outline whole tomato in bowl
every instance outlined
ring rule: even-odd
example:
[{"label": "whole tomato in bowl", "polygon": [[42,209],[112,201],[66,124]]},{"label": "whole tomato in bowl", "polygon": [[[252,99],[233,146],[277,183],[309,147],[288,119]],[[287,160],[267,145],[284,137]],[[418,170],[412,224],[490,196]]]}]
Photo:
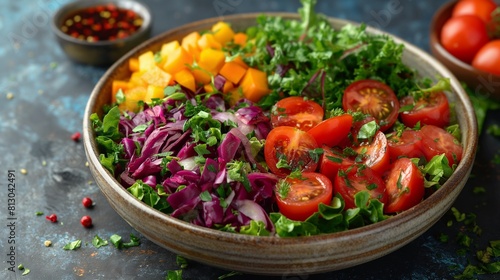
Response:
[{"label": "whole tomato in bowl", "polygon": [[430,45],[431,53],[442,63],[453,72],[458,79],[467,84],[472,91],[494,99],[500,100],[500,77],[497,67],[500,63],[500,43],[495,43],[500,37],[500,27],[499,23],[500,15],[500,8],[496,2],[491,0],[455,0],[447,3],[437,10],[432,19],[430,31]]}]

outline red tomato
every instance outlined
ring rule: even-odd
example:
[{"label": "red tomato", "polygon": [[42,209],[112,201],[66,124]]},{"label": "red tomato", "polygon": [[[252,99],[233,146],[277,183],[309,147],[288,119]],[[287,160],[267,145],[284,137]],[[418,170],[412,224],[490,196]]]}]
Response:
[{"label": "red tomato", "polygon": [[492,12],[496,9],[497,5],[493,1],[487,0],[462,0],[457,2],[453,9],[452,16],[453,17],[464,15],[475,15],[482,19],[487,25],[491,20],[491,16]]},{"label": "red tomato", "polygon": [[430,125],[426,125],[421,128],[422,144],[423,152],[427,160],[430,161],[434,156],[443,154],[444,153],[448,160],[451,167],[454,164],[458,164],[462,157],[462,147],[454,137],[449,133],[445,130],[436,126]]},{"label": "red tomato", "polygon": [[[321,174],[312,172],[305,172],[300,176],[303,178],[292,178],[288,177],[284,179],[284,183],[279,183],[276,198],[277,204],[281,213],[289,219],[303,221],[305,220],[314,213],[318,211],[318,205],[321,203],[328,205],[330,204],[332,197],[332,183],[327,177]],[[282,196],[279,194],[282,192],[286,195]],[[286,188],[284,192],[282,188]]]},{"label": "red tomato", "polygon": [[423,199],[425,191],[424,178],[418,167],[408,158],[400,158],[395,162],[390,170],[386,179],[386,192],[388,197],[388,201],[384,208],[384,212],[389,213],[397,213],[408,209],[418,204]]},{"label": "red tomato", "polygon": [[483,71],[496,75],[500,76],[500,39],[496,39],[489,42],[481,48],[475,56],[472,62],[472,66]]},{"label": "red tomato", "polygon": [[380,131],[378,131],[371,142],[365,145],[363,143],[361,146],[357,147],[356,151],[362,156],[362,160],[364,164],[365,164],[377,173],[381,174],[387,170],[390,164],[390,159],[387,139],[384,133]]},{"label": "red tomato", "polygon": [[463,15],[450,18],[442,27],[440,38],[441,43],[448,52],[457,58],[467,63],[471,63],[475,55],[489,40],[485,23],[478,17],[473,15]]},{"label": "red tomato", "polygon": [[387,201],[387,196],[385,190],[385,183],[380,175],[365,165],[356,164],[349,166],[342,166],[339,170],[336,178],[335,179],[333,188],[335,193],[339,193],[343,198],[345,202],[345,209],[351,209],[356,207],[354,201],[354,195],[361,191],[368,191],[371,198],[376,199],[385,204]]},{"label": "red tomato", "polygon": [[410,107],[408,110],[405,110],[399,114],[401,120],[406,126],[411,128],[415,126],[419,121],[421,126],[427,124],[443,127],[448,126],[450,119],[450,110],[448,100],[446,96],[443,92],[437,92],[426,95],[416,101],[412,96],[406,96],[400,100],[400,104],[401,108]]},{"label": "red tomato", "polygon": [[305,132],[296,128],[285,126],[280,126],[271,130],[266,139],[266,143],[264,147],[264,152],[265,160],[271,172],[279,176],[286,176],[292,171],[296,170],[307,171],[314,171],[319,164],[310,151],[319,147],[313,137]]},{"label": "red tomato", "polygon": [[343,97],[343,107],[344,111],[360,111],[366,114],[369,114],[374,117],[380,126],[380,130],[384,131],[393,125],[397,118],[399,109],[399,103],[395,94],[391,88],[384,83],[374,80],[360,80],[351,84],[345,89]]},{"label": "red tomato", "polygon": [[304,98],[296,96],[297,97],[289,97],[279,100],[271,111],[271,122],[273,127],[284,126],[291,126],[306,131],[315,126],[323,120],[324,112],[323,108],[318,104],[311,100],[304,100]]},{"label": "red tomato", "polygon": [[343,115],[332,117],[318,124],[306,132],[314,137],[319,146],[328,145],[326,146],[332,147],[337,145],[346,138],[352,126],[353,120],[352,116],[348,114],[343,114]]},{"label": "red tomato", "polygon": [[341,166],[349,166],[354,164],[354,160],[345,155],[341,149],[336,147],[330,148],[323,146],[323,153],[320,160],[319,167],[320,173],[328,177],[332,182],[334,181],[338,171]]},{"label": "red tomato", "polygon": [[357,146],[360,144],[360,140],[358,139],[358,135],[360,130],[363,125],[372,121],[376,121],[374,117],[370,115],[366,115],[366,117],[360,120],[353,120],[353,123],[351,129],[346,138],[338,144],[341,147],[352,147]]},{"label": "red tomato", "polygon": [[400,136],[393,134],[388,138],[388,148],[391,162],[395,162],[399,158],[403,157],[412,158],[422,158],[424,157],[422,149],[422,138],[420,130],[417,131],[413,130],[404,130]]}]

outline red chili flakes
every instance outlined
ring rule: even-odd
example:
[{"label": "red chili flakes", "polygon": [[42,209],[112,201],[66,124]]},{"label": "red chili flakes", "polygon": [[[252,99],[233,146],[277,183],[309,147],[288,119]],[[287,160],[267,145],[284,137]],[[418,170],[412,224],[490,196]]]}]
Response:
[{"label": "red chili flakes", "polygon": [[76,132],[71,135],[71,139],[76,142],[80,142],[79,141],[81,137],[81,133],[80,132]]},{"label": "red chili flakes", "polygon": [[61,31],[75,38],[91,42],[102,41],[109,41],[124,38],[129,36],[138,30],[143,25],[143,19],[133,11],[128,9],[118,7],[113,4],[108,4],[83,9],[76,11],[65,18],[61,27]]},{"label": "red chili flakes", "polygon": [[57,221],[57,216],[56,214],[52,214],[48,216],[46,216],[46,219],[52,222],[52,223],[56,223]]}]

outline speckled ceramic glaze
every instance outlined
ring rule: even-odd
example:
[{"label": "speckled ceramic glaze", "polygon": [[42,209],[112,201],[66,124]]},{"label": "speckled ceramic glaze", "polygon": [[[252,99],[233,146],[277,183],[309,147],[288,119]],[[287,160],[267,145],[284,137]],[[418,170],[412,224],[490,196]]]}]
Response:
[{"label": "speckled ceramic glaze", "polygon": [[[59,44],[68,57],[77,62],[87,64],[98,66],[108,66],[115,62],[132,49],[149,38],[151,33],[152,25],[151,11],[144,5],[136,1],[126,0],[88,0],[86,1],[73,1],[61,7],[54,15],[52,21],[52,29]],[[70,36],[61,31],[60,27],[67,15],[80,9],[112,3],[118,7],[134,11],[143,18],[143,25],[133,34],[125,38],[112,41],[107,41],[89,42],[77,39]]]},{"label": "speckled ceramic glaze", "polygon": [[430,36],[430,46],[432,54],[450,70],[451,70],[458,79],[465,82],[470,86],[472,90],[479,94],[499,100],[500,100],[500,76],[492,74],[479,70],[464,62],[456,58],[452,55],[441,45],[440,40],[441,29],[447,20],[451,17],[452,11],[457,1],[451,1],[442,6],[435,14],[431,23]]},{"label": "speckled ceramic glaze", "polygon": [[[164,33],[140,45],[112,66],[105,74],[96,86],[87,105],[84,117],[84,143],[91,170],[99,186],[111,205],[132,227],[157,244],[185,257],[217,267],[249,273],[284,276],[288,275],[307,274],[336,270],[353,266],[375,259],[398,249],[416,238],[432,226],[451,206],[464,186],[471,171],[477,145],[477,132],[476,119],[470,101],[458,82],[446,68],[423,51],[396,38],[398,42],[404,43],[406,47],[404,58],[407,64],[417,69],[421,75],[429,77],[443,76],[451,78],[452,90],[449,95],[450,101],[456,104],[455,108],[462,131],[462,141],[465,149],[462,160],[451,178],[436,192],[415,207],[401,214],[379,223],[344,232],[308,237],[295,238],[259,237],[222,232],[193,225],[171,217],[156,210],[139,201],[124,189],[99,162],[97,148],[89,121],[89,115],[95,112],[100,113],[103,105],[111,101],[111,84],[113,79],[125,78],[129,75],[127,61],[131,57],[135,57],[147,50],[159,50],[162,43],[174,40],[178,40],[190,32],[208,29],[221,18],[214,18],[190,24]],[[234,29],[240,30],[255,23],[256,13],[225,17],[224,20],[231,23]],[[332,26],[339,28],[349,22],[343,20],[331,19]],[[295,19],[295,14],[273,14]],[[375,34],[381,31],[369,29]]]}]

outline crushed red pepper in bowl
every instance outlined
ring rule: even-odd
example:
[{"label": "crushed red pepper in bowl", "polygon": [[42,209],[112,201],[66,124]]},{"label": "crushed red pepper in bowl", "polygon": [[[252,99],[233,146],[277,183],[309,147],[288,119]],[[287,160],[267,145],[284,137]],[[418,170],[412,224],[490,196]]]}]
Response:
[{"label": "crushed red pepper in bowl", "polygon": [[98,66],[109,66],[133,48],[149,38],[152,26],[151,12],[145,5],[139,2],[130,0],[90,0],[71,2],[63,6],[53,15],[52,28],[58,42],[69,58],[76,62]]},{"label": "crushed red pepper in bowl", "polygon": [[68,35],[81,40],[85,40],[89,42],[105,41],[107,40],[112,41],[118,39],[123,39],[129,36],[138,30],[143,25],[143,19],[139,14],[132,10],[119,7],[112,3],[84,8],[76,11],[68,15],[62,23],[61,30]]}]

